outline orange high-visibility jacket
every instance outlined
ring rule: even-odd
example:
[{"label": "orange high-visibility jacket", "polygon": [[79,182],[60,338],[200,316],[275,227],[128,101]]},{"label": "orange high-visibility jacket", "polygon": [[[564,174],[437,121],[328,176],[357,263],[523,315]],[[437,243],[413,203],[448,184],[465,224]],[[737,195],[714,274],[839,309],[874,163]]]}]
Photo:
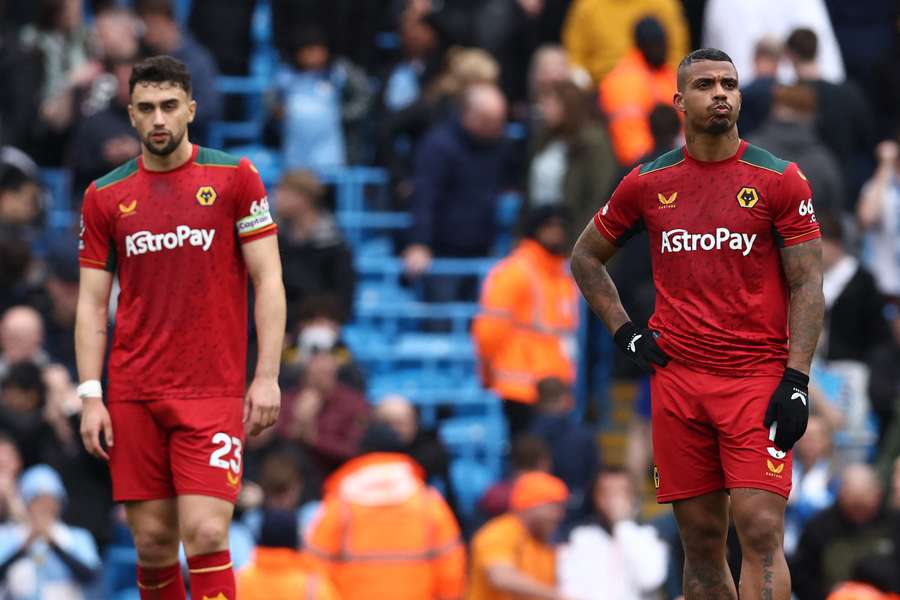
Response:
[{"label": "orange high-visibility jacket", "polygon": [[827,600],[897,600],[900,595],[889,593],[884,593],[867,584],[852,582],[844,582],[828,595]]},{"label": "orange high-visibility jacket", "polygon": [[299,600],[341,600],[334,588],[324,575],[311,572],[310,566],[300,552],[287,548],[275,548],[257,547],[254,560],[236,574],[236,581],[238,596],[242,600],[271,600],[277,598],[289,598]]},{"label": "orange high-visibility jacket", "polygon": [[657,104],[671,105],[677,85],[677,77],[675,69],[667,65],[656,71],[651,69],[639,50],[633,48],[602,81],[599,87],[599,100],[601,108],[608,118],[610,136],[616,155],[622,165],[630,165],[654,149],[654,142],[649,126],[649,114]]},{"label": "orange high-visibility jacket", "polygon": [[544,377],[555,376],[570,384],[575,380],[576,335],[578,323],[578,292],[564,257],[553,255],[531,239],[521,241],[512,253],[490,272],[483,287],[481,298],[481,312],[473,324],[473,334],[478,351],[484,384],[503,399],[529,403],[536,402],[536,383]]},{"label": "orange high-visibility jacket", "polygon": [[350,461],[332,475],[326,483],[323,505],[312,526],[306,548],[311,560],[329,577],[343,600],[457,600],[463,597],[465,583],[465,551],[454,515],[438,492],[424,483],[422,469],[404,454],[371,453]]}]

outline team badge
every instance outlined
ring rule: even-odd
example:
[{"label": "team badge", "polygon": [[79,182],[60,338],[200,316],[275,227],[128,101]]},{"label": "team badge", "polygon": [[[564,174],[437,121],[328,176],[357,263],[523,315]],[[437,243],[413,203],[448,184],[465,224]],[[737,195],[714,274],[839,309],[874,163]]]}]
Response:
[{"label": "team badge", "polygon": [[196,193],[196,198],[201,206],[209,206],[213,205],[217,197],[217,193],[212,186],[201,186]]},{"label": "team badge", "polygon": [[743,187],[737,194],[737,200],[741,207],[746,208],[753,208],[759,200],[759,196],[757,190],[752,187]]},{"label": "team badge", "polygon": [[669,207],[673,207],[678,195],[677,192],[673,192],[671,195],[667,196],[661,193],[658,193],[658,200],[660,203],[660,208]]},{"label": "team badge", "polygon": [[121,214],[125,215],[129,215],[134,213],[136,209],[137,200],[133,200],[130,204],[119,203],[118,208]]}]

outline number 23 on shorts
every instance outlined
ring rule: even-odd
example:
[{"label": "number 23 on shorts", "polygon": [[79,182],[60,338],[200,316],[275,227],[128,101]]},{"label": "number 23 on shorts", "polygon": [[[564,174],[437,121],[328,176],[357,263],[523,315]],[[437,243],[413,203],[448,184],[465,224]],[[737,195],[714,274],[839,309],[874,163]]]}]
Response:
[{"label": "number 23 on shorts", "polygon": [[235,486],[239,480],[242,464],[242,442],[238,437],[232,436],[224,432],[217,432],[212,437],[212,444],[217,448],[210,454],[209,465],[213,467],[222,469],[227,471],[229,481]]}]

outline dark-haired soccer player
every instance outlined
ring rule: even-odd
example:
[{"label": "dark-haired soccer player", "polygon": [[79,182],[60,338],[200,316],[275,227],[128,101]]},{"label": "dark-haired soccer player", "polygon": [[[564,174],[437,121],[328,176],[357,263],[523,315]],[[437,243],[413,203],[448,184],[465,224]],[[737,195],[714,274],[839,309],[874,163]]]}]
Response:
[{"label": "dark-haired soccer player", "polygon": [[[186,131],[196,112],[189,74],[183,63],[167,56],[154,56],[135,65],[131,74],[129,116],[141,139],[142,154],[93,182],[85,192],[80,241],[81,276],[76,328],[76,349],[83,411],[80,436],[89,452],[109,461],[115,501],[123,502],[138,554],[138,584],[142,599],[185,599],[185,589],[178,563],[179,542],[183,541],[189,564],[191,596],[195,600],[234,600],[235,586],[228,546],[228,529],[241,479],[244,432],[254,435],[275,422],[281,402],[277,379],[285,319],[285,302],[275,230],[264,187],[256,170],[247,160],[191,144]],[[259,351],[254,379],[245,394],[248,272],[255,291],[255,317]],[[109,359],[105,406],[100,380],[107,335],[107,307],[114,274],[120,286],[113,343]]]},{"label": "dark-haired soccer player", "polygon": [[[686,145],[630,171],[582,234],[572,256],[573,273],[585,297],[613,334],[619,348],[651,374],[653,440],[658,502],[673,502],[685,551],[685,596],[688,600],[736,598],[736,589],[725,562],[725,543],[730,507],[743,549],[740,598],[789,599],[790,577],[782,549],[784,509],[791,485],[791,448],[805,431],[808,414],[807,376],[823,317],[820,235],[806,178],[795,166],[739,139],[736,124],[741,102],[736,71],[729,57],[719,50],[703,49],[689,54],[679,65],[674,107],[684,114]],[[631,323],[604,264],[640,228],[649,232],[657,307],[647,329]]]}]

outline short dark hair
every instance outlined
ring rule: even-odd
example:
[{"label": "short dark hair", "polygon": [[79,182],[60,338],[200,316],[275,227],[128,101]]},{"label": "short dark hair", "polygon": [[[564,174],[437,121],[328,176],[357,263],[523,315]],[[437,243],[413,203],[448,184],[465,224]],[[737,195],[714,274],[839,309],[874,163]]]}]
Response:
[{"label": "short dark hair", "polygon": [[734,66],[732,59],[724,52],[715,48],[702,48],[693,51],[684,57],[679,64],[677,70],[677,89],[682,90],[684,86],[685,70],[694,63],[704,61],[729,62]]},{"label": "short dark hair", "polygon": [[536,470],[543,466],[542,463],[547,462],[552,463],[552,452],[545,440],[535,435],[529,434],[521,434],[512,441],[510,453],[510,463],[513,468],[520,471],[531,471]]},{"label": "short dark hair", "polygon": [[816,215],[822,238],[826,240],[831,240],[839,243],[843,243],[845,239],[845,228],[839,216],[829,211],[823,211]]},{"label": "short dark hair", "polygon": [[135,10],[136,14],[142,17],[152,15],[163,16],[174,20],[175,16],[172,0],[138,0],[135,4]]},{"label": "short dark hair", "polygon": [[818,41],[817,34],[812,30],[808,28],[797,28],[791,32],[785,43],[786,49],[800,60],[807,62],[814,61],[817,55],[818,45]]},{"label": "short dark hair", "polygon": [[6,390],[10,388],[22,390],[28,392],[36,392],[38,395],[39,407],[43,407],[46,395],[46,387],[41,369],[35,363],[25,360],[10,365],[7,374],[0,384],[0,389]]},{"label": "short dark hair", "polygon": [[129,93],[133,93],[136,84],[145,82],[156,83],[168,82],[181,87],[189,97],[192,89],[190,73],[183,62],[173,57],[166,55],[157,55],[142,60],[134,65],[129,80]]},{"label": "short dark hair", "polygon": [[673,142],[680,132],[682,124],[677,112],[671,105],[659,103],[653,108],[648,117],[651,134],[656,144],[663,142],[668,143]]}]

